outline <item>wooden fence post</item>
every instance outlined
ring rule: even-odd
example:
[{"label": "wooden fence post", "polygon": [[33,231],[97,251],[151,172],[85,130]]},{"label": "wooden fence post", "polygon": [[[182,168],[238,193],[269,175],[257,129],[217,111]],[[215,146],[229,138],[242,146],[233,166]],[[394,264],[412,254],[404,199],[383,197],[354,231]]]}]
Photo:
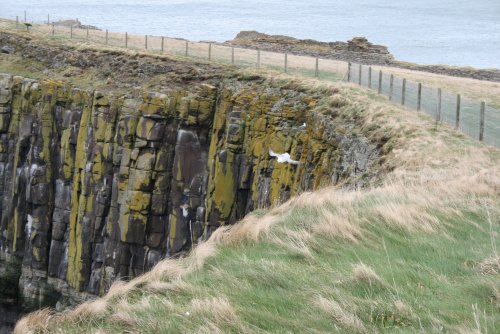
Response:
[{"label": "wooden fence post", "polygon": [[421,109],[421,104],[422,88],[422,83],[418,83],[417,100],[417,111],[420,111]]},{"label": "wooden fence post", "polygon": [[148,47],[148,37],[149,36],[145,35],[145,48],[147,51]]},{"label": "wooden fence post", "polygon": [[372,78],[372,70],[371,65],[368,70],[368,86],[371,90],[372,86],[372,82],[371,84]]},{"label": "wooden fence post", "polygon": [[73,36],[73,26],[70,26],[70,37],[72,40]]},{"label": "wooden fence post", "polygon": [[50,14],[47,14],[47,26],[50,26]]},{"label": "wooden fence post", "polygon": [[406,78],[404,78],[402,84],[402,94],[401,103],[404,107],[405,104],[406,86]]},{"label": "wooden fence post", "polygon": [[286,52],[284,55],[284,72],[287,73],[288,67],[288,56]]},{"label": "wooden fence post", "polygon": [[212,43],[209,43],[208,54],[208,60],[211,61],[211,55],[212,47]]},{"label": "wooden fence post", "polygon": [[459,130],[460,120],[461,102],[461,95],[459,94],[457,94],[456,107],[456,114],[455,129]]},{"label": "wooden fence post", "polygon": [[352,66],[351,62],[348,62],[348,68],[347,81],[350,82],[351,80],[351,70]]},{"label": "wooden fence post", "polygon": [[261,56],[260,49],[257,49],[257,68],[260,68],[261,64]]},{"label": "wooden fence post", "polygon": [[188,50],[189,46],[188,45],[189,43],[186,39],[185,46],[185,56],[188,57]]},{"label": "wooden fence post", "polygon": [[55,26],[53,22],[52,27],[52,36],[55,36]]},{"label": "wooden fence post", "polygon": [[438,88],[437,95],[438,93],[438,101],[437,110],[436,121],[439,122],[441,121],[441,117],[442,103],[442,92],[441,88]]},{"label": "wooden fence post", "polygon": [[86,33],[86,40],[90,39],[89,38],[89,30],[87,26]]},{"label": "wooden fence post", "polygon": [[378,86],[378,94],[381,94],[382,90],[382,83],[383,73],[380,69],[379,71]]},{"label": "wooden fence post", "polygon": [[161,39],[161,53],[165,52],[164,51],[164,36],[162,36]]},{"label": "wooden fence post", "polygon": [[231,62],[233,66],[235,63],[234,51],[234,47],[232,47],[231,50]]},{"label": "wooden fence post", "polygon": [[392,100],[393,99],[394,85],[394,76],[395,75],[391,74],[390,79],[390,91],[389,100]]},{"label": "wooden fence post", "polygon": [[315,64],[315,77],[318,78],[319,78],[319,59],[320,58],[316,57]]},{"label": "wooden fence post", "polygon": [[108,45],[108,29],[106,29],[105,40],[105,44]]},{"label": "wooden fence post", "polygon": [[128,34],[129,33],[125,32],[125,48],[128,48]]},{"label": "wooden fence post", "polygon": [[25,9],[24,14],[24,22],[27,22],[27,14]]},{"label": "wooden fence post", "polygon": [[359,69],[358,74],[359,72],[358,79],[358,84],[361,85],[362,85],[362,66],[363,65],[359,64]]},{"label": "wooden fence post", "polygon": [[485,102],[481,102],[480,108],[480,112],[479,137],[479,141],[483,141],[484,137],[484,133],[485,117]]},{"label": "wooden fence post", "polygon": [[19,29],[19,19],[17,15],[16,18],[16,29]]}]

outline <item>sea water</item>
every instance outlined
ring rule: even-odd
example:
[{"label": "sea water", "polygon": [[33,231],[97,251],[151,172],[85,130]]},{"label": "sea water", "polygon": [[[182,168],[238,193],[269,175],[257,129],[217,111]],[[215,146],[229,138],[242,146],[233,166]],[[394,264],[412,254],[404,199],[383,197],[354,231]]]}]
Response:
[{"label": "sea water", "polygon": [[28,21],[43,22],[49,13],[51,20],[78,18],[81,22],[112,31],[179,37],[195,40],[223,41],[231,39],[241,30],[256,30],[261,32],[327,41],[348,40],[355,36],[366,36],[370,41],[387,46],[397,59],[424,64],[443,64],[480,67],[500,67],[500,0],[306,0],[254,0],[250,1],[220,0],[26,0],[0,0],[0,17],[24,19],[25,9]]}]

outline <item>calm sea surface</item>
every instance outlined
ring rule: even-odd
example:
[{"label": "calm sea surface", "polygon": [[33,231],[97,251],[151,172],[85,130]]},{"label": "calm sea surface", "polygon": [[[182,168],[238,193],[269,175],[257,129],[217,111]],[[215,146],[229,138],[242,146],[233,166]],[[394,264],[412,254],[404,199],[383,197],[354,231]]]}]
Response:
[{"label": "calm sea surface", "polygon": [[386,45],[397,59],[426,64],[470,65],[476,67],[500,67],[500,0],[308,0],[288,0],[284,1],[272,0],[235,1],[223,0],[146,0],[142,1],[118,0],[0,0],[0,17],[13,18],[17,15],[22,19],[26,9],[28,21],[44,21],[49,13],[52,19],[78,18],[85,24],[95,25],[108,30],[181,37],[196,40],[224,41],[232,38],[241,30],[256,30],[262,32],[328,41],[347,40],[355,36],[366,36],[374,43]]}]

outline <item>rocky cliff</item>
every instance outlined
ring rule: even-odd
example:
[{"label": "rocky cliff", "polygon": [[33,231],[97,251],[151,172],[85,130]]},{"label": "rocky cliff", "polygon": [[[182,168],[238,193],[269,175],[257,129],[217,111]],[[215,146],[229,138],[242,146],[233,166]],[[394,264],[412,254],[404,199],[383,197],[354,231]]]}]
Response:
[{"label": "rocky cliff", "polygon": [[[121,66],[123,70],[116,73],[115,79],[124,73],[132,78],[145,78],[144,73],[156,74],[165,79],[156,90],[147,89],[138,95],[138,89],[116,84],[102,89],[79,89],[72,83],[49,80],[33,80],[8,74],[0,75],[0,288],[0,304],[21,304],[25,310],[48,305],[62,308],[107,291],[114,280],[132,278],[148,270],[162,258],[183,255],[198,241],[209,236],[218,226],[233,223],[252,210],[271,206],[301,192],[332,184],[352,188],[365,186],[377,172],[380,144],[369,140],[358,127],[363,107],[352,102],[337,90],[309,90],[297,84],[267,79],[256,76],[213,76],[201,80],[203,68],[152,57],[141,59],[138,67],[126,56],[120,64],[106,60],[123,55],[64,49],[55,63],[50,55],[56,50],[28,42],[24,44],[8,44],[23,50],[23,55],[47,62],[47,68],[55,70],[69,60],[73,66],[86,67],[90,61],[82,61],[82,57],[93,52],[93,67]],[[269,154],[270,150],[280,154],[288,153],[298,164],[282,162]]]}]

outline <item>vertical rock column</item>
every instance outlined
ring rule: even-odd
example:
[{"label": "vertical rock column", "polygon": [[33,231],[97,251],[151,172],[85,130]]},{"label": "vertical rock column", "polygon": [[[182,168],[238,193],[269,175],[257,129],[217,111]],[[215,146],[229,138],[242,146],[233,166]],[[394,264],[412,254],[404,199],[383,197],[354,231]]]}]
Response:
[{"label": "vertical rock column", "polygon": [[10,183],[7,177],[10,173],[8,173],[8,164],[10,156],[8,153],[9,151],[9,137],[8,133],[12,110],[13,88],[13,80],[12,76],[5,74],[0,74],[0,197],[2,200],[0,208],[0,252],[6,252],[10,249],[11,245],[8,238],[8,226],[9,228],[8,214],[4,214],[7,203],[7,196],[9,193],[6,189]]},{"label": "vertical rock column", "polygon": [[92,258],[99,258],[95,251],[101,249],[103,240],[101,235],[106,215],[106,201],[111,191],[112,179],[112,151],[116,113],[119,106],[112,107],[108,98],[101,93],[95,92],[92,104],[85,105],[82,111],[75,154],[75,160],[72,187],[69,232],[68,270],[67,279],[69,284],[78,291],[86,290],[89,282],[92,270]]}]

